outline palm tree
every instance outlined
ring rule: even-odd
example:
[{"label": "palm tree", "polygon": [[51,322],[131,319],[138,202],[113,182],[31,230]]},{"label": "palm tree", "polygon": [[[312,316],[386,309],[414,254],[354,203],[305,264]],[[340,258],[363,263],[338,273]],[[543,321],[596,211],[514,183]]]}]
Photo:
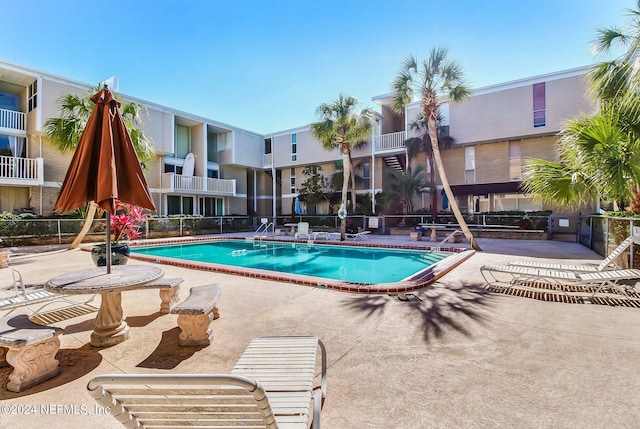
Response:
[{"label": "palm tree", "polygon": [[585,116],[569,121],[562,132],[556,150],[559,158],[558,162],[538,159],[529,160],[524,166],[522,190],[531,194],[534,200],[574,208],[587,204],[602,198],[613,200],[616,209],[627,207],[637,192],[640,181],[640,127],[637,113],[635,119],[628,117],[629,111],[621,111],[610,106],[591,116]]},{"label": "palm tree", "polygon": [[627,49],[619,58],[595,64],[590,71],[591,89],[599,101],[599,110],[596,114],[575,119],[567,123],[561,135],[558,147],[559,162],[540,160],[531,160],[525,165],[523,189],[539,201],[558,204],[567,207],[574,207],[603,198],[613,200],[615,210],[629,206],[632,211],[640,210],[640,104],[638,100],[640,77],[640,0],[634,10],[629,9],[630,23],[628,33],[616,27],[598,29],[594,45],[594,54],[608,54],[617,43]]},{"label": "palm tree", "polygon": [[[351,159],[351,150],[361,148],[367,145],[372,132],[371,125],[371,119],[374,113],[369,109],[364,109],[359,112],[355,111],[359,100],[353,97],[340,94],[338,100],[331,103],[322,103],[316,111],[320,118],[319,122],[311,124],[311,132],[314,137],[319,140],[325,150],[330,151],[338,149],[342,155],[343,169],[342,203],[346,209],[347,201],[348,186],[351,181],[353,197],[352,202],[354,212],[356,207],[355,194],[354,174]],[[346,221],[342,218],[341,227],[341,240],[345,240]]]},{"label": "palm tree", "polygon": [[388,185],[388,190],[391,196],[399,202],[402,209],[403,216],[414,212],[414,208],[413,197],[421,188],[425,186],[422,179],[424,169],[422,166],[418,166],[414,169],[407,167],[406,171],[401,172],[394,169],[389,170],[394,177],[395,180]]},{"label": "palm tree", "polygon": [[602,28],[598,29],[594,42],[593,51],[596,55],[608,55],[614,47],[620,46],[626,49],[624,53],[614,60],[601,62],[593,67],[590,72],[592,83],[592,91],[603,102],[614,100],[634,103],[633,99],[637,97],[640,89],[640,0],[636,0],[636,9],[626,9],[630,20],[626,29],[615,27]]},{"label": "palm tree", "polygon": [[[338,191],[342,189],[344,182],[344,171],[342,159],[335,161],[334,166],[334,173],[330,176],[329,180],[331,189]],[[363,167],[361,162],[353,162],[352,158],[350,162],[352,166],[352,172],[350,175],[351,190],[354,188],[353,183],[357,185],[362,183],[364,179],[362,177],[358,172],[361,172]]]},{"label": "palm tree", "polygon": [[395,112],[402,113],[407,105],[412,102],[413,96],[421,96],[421,111],[427,122],[429,135],[435,163],[445,192],[458,223],[473,249],[481,250],[470,231],[454,197],[446,175],[439,150],[437,124],[440,102],[439,98],[443,96],[448,98],[452,102],[461,102],[469,95],[470,91],[464,82],[464,75],[460,66],[447,58],[447,50],[443,48],[433,48],[427,60],[420,64],[414,56],[409,56],[403,63],[400,71],[393,82],[393,100],[392,107]]},{"label": "palm tree", "polygon": [[[90,98],[101,89],[101,85],[97,85],[81,97],[74,94],[65,94],[58,100],[60,117],[46,119],[44,129],[54,147],[64,153],[71,153],[75,151],[83,131],[94,108],[94,104]],[[151,139],[142,128],[141,117],[144,111],[144,106],[137,103],[123,103],[118,96],[114,94],[121,103],[121,115],[126,127],[130,134],[133,145],[140,161],[143,165],[154,156],[153,144]],[[95,216],[97,205],[91,201],[87,210],[84,224],[82,229],[68,249],[73,249],[79,245],[87,234]]]},{"label": "palm tree", "polygon": [[[405,142],[405,146],[407,151],[407,157],[411,159],[417,156],[418,153],[425,152],[425,165],[428,166],[430,187],[432,187],[430,194],[431,198],[431,213],[432,219],[435,219],[438,211],[437,206],[437,194],[435,191],[435,175],[436,169],[431,140],[428,130],[427,120],[421,112],[416,119],[409,124],[409,129],[419,132],[421,136],[408,138]],[[440,149],[448,149],[453,147],[454,139],[443,132],[441,125],[442,119],[438,114],[437,124],[438,133],[438,145]]]}]

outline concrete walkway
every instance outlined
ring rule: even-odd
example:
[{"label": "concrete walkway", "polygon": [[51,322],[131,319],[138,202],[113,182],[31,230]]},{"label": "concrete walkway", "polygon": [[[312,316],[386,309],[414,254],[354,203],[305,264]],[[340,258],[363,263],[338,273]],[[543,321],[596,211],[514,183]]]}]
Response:
[{"label": "concrete walkway", "polygon": [[[123,427],[110,416],[102,415],[84,386],[94,375],[112,373],[227,373],[253,337],[267,335],[316,335],[326,343],[328,354],[328,395],[322,415],[324,429],[373,428],[640,428],[640,408],[637,403],[640,386],[640,309],[583,304],[555,303],[485,292],[479,270],[484,263],[500,263],[515,258],[571,259],[589,263],[602,258],[580,244],[563,242],[479,239],[482,250],[428,289],[414,293],[416,301],[400,301],[387,295],[359,295],[162,265],[167,277],[185,277],[180,296],[186,298],[190,286],[211,283],[221,284],[220,318],[212,323],[215,335],[212,345],[203,349],[178,347],[176,315],[160,315],[157,290],[123,292],[123,305],[132,334],[129,340],[110,348],[96,349],[88,345],[95,313],[55,323],[65,329],[58,355],[62,374],[20,394],[5,391],[9,369],[0,368],[0,428]],[[26,254],[12,260],[10,267],[20,270],[28,283],[42,282],[63,272],[92,267],[88,252],[59,250],[52,252]],[[370,240],[400,240],[409,244],[408,237],[370,236]],[[9,270],[0,270],[0,286],[9,284]]]}]

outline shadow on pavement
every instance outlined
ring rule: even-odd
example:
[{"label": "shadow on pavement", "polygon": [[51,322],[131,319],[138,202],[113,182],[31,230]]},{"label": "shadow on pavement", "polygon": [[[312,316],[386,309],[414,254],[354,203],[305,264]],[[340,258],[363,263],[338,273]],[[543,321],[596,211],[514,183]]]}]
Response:
[{"label": "shadow on pavement", "polygon": [[440,338],[452,329],[467,336],[472,335],[467,328],[469,320],[482,324],[484,310],[490,306],[493,299],[492,294],[484,289],[482,283],[467,283],[458,285],[452,284],[432,286],[426,289],[398,296],[374,295],[367,295],[357,296],[345,303],[344,305],[353,309],[365,312],[367,317],[385,311],[386,307],[393,304],[397,301],[401,301],[419,314],[423,322],[422,326],[424,338],[426,343],[435,338]]}]

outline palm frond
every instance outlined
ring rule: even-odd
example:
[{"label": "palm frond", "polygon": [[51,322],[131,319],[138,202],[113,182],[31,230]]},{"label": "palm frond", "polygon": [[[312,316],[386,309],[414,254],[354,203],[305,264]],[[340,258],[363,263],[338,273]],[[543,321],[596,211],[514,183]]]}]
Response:
[{"label": "palm frond", "polygon": [[525,164],[523,170],[523,178],[521,186],[522,192],[530,194],[533,200],[545,204],[556,204],[564,207],[575,208],[593,201],[599,196],[598,187],[587,177],[581,174],[581,172],[556,162],[539,159],[529,159]]}]

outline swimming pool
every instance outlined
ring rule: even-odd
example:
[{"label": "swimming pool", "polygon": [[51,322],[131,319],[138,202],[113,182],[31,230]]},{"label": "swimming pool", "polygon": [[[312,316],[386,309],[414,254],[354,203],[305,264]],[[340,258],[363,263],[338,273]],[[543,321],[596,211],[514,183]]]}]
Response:
[{"label": "swimming pool", "polygon": [[310,276],[349,282],[370,283],[387,283],[403,281],[446,257],[448,253],[437,251],[431,252],[389,249],[299,243],[227,240],[207,243],[131,249],[135,253],[209,263],[213,263],[292,274]]},{"label": "swimming pool", "polygon": [[377,285],[391,285],[390,289],[412,290],[424,285],[427,280],[435,279],[441,270],[436,267],[456,254],[450,252],[384,248],[378,247],[352,246],[269,240],[244,240],[220,238],[202,242],[169,244],[150,246],[135,246],[131,248],[131,258],[185,267],[295,283],[353,291],[363,291],[375,289]]}]

